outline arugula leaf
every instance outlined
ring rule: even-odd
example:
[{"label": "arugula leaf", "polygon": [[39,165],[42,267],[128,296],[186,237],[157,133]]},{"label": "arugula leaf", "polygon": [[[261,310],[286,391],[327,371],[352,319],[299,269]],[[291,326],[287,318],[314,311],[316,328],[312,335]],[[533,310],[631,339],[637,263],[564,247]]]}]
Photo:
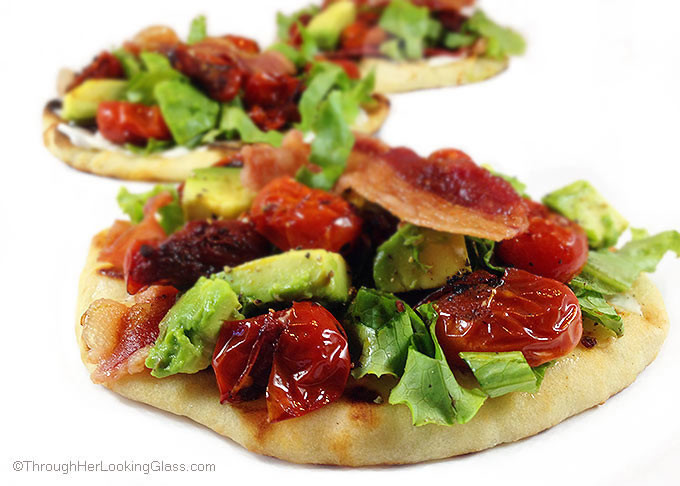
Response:
[{"label": "arugula leaf", "polygon": [[157,103],[157,99],[154,93],[155,87],[162,82],[170,80],[181,81],[187,81],[187,78],[180,72],[172,68],[168,59],[164,56],[160,54],[151,52],[144,52],[139,55],[145,69],[136,73],[131,79],[125,94],[127,101],[135,103],[142,103],[148,105],[152,105]]},{"label": "arugula leaf", "polygon": [[418,59],[422,58],[425,45],[425,39],[431,31],[430,14],[429,10],[425,7],[419,7],[406,0],[393,0],[384,10],[380,18],[379,23],[380,27],[391,33],[400,39],[403,44],[403,53],[405,58],[410,59]]},{"label": "arugula leaf", "polygon": [[121,63],[127,79],[133,78],[137,73],[141,72],[142,67],[139,61],[136,56],[132,53],[121,47],[113,51],[113,55],[116,56]]},{"label": "arugula leaf", "polygon": [[591,184],[584,180],[578,180],[543,197],[543,203],[550,208],[580,225],[586,233],[591,247],[596,249],[609,247],[615,245],[621,235],[628,225],[627,221],[611,206]]},{"label": "arugula leaf", "polygon": [[347,160],[354,144],[355,138],[343,117],[342,96],[341,91],[333,91],[322,104],[314,129],[316,135],[311,145],[310,162],[322,169],[318,172],[314,172],[305,166],[299,170],[296,177],[299,181],[311,187],[330,190],[343,172],[346,166]]},{"label": "arugula leaf", "polygon": [[203,40],[207,37],[207,26],[206,17],[203,15],[199,15],[192,20],[188,37],[187,44],[194,44],[199,42]]},{"label": "arugula leaf", "polygon": [[613,332],[620,338],[624,333],[624,324],[622,319],[617,313],[614,307],[609,304],[601,293],[595,291],[582,289],[574,289],[575,295],[577,296],[582,313],[586,317],[600,324]]},{"label": "arugula leaf", "polygon": [[285,136],[280,132],[273,130],[265,132],[259,129],[245,111],[242,107],[236,106],[223,105],[221,120],[219,124],[219,130],[228,132],[236,132],[241,140],[246,143],[265,143],[274,146],[280,146]]},{"label": "arugula leaf", "polygon": [[209,98],[189,84],[176,80],[169,80],[159,83],[154,89],[154,95],[158,102],[164,119],[170,130],[176,143],[180,145],[190,144],[207,131],[215,127],[220,109],[219,103]]},{"label": "arugula leaf", "polygon": [[512,352],[462,352],[458,355],[467,363],[478,381],[483,391],[493,398],[513,392],[525,392],[536,393],[540,387],[539,374],[541,383],[546,369],[542,367],[538,372],[534,372],[527,362],[521,351]]},{"label": "arugula leaf", "polygon": [[289,32],[292,25],[299,21],[300,18],[307,15],[312,16],[316,15],[321,9],[315,5],[309,5],[289,15],[287,15],[281,12],[277,12],[276,22],[277,20],[277,36],[280,41],[287,41],[289,38]]},{"label": "arugula leaf", "polygon": [[487,43],[485,54],[486,56],[497,59],[502,59],[510,55],[519,55],[524,53],[526,46],[524,39],[520,34],[509,28],[502,27],[487,17],[485,13],[481,10],[477,10],[465,23],[462,28],[462,32],[475,34],[486,39]]},{"label": "arugula leaf", "polygon": [[434,328],[437,317],[431,303],[417,309],[430,323],[430,336],[431,344],[434,348],[434,354],[426,354],[426,350],[418,349],[415,338],[409,349],[404,373],[396,387],[391,390],[389,404],[405,404],[411,409],[413,424],[417,426],[430,423],[442,425],[452,425],[456,422],[462,424],[472,419],[487,398],[486,394],[478,389],[466,389],[459,385],[446,361],[442,350],[437,340]]},{"label": "arugula leaf", "polygon": [[129,192],[126,187],[121,187],[117,196],[117,201],[121,210],[129,216],[132,223],[137,224],[141,222],[144,216],[143,208],[149,199],[163,192],[170,192],[173,198],[173,202],[159,209],[159,223],[168,236],[184,225],[184,215],[179,201],[179,197],[176,187],[169,185],[157,185],[148,192],[134,194]]},{"label": "arugula leaf", "polygon": [[409,347],[414,332],[427,334],[426,327],[418,315],[405,303],[391,294],[361,287],[348,310],[345,322],[345,327],[348,333],[357,341],[361,348],[361,355],[358,360],[358,365],[351,373],[358,380],[369,373],[379,377],[386,374],[400,377],[403,373]]},{"label": "arugula leaf", "polygon": [[465,237],[468,255],[473,271],[482,269],[495,273],[502,273],[505,271],[505,267],[493,263],[493,257],[495,246],[495,242],[491,240],[476,237],[466,236]]}]

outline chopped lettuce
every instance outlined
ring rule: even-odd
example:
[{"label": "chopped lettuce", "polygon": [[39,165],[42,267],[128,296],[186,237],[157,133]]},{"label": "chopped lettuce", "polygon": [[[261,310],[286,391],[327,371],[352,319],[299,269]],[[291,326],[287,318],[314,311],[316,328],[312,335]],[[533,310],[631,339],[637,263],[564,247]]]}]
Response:
[{"label": "chopped lettuce", "polygon": [[207,37],[207,28],[206,17],[203,15],[199,15],[192,20],[188,37],[187,44],[194,44],[199,42],[203,40]]},{"label": "chopped lettuce", "polygon": [[486,39],[487,47],[486,45],[485,56],[496,59],[502,59],[510,55],[519,55],[524,53],[526,46],[525,42],[520,34],[509,28],[502,27],[487,17],[485,13],[481,10],[477,10],[465,23],[462,28],[463,33],[477,35]]},{"label": "chopped lettuce", "polygon": [[153,377],[162,378],[178,373],[195,373],[209,366],[219,332],[224,321],[243,319],[239,311],[240,305],[236,295],[227,282],[218,278],[201,277],[175,304],[159,324],[160,333],[146,360],[145,365],[152,370]]},{"label": "chopped lettuce", "polygon": [[350,89],[350,79],[342,68],[338,65],[326,62],[314,64],[311,70],[308,78],[307,87],[302,95],[298,104],[301,120],[297,127],[301,131],[306,132],[312,129],[320,111],[319,107],[324,99],[326,98],[333,88],[338,88],[341,90],[346,90]]},{"label": "chopped lettuce", "polygon": [[473,270],[486,270],[495,273],[502,273],[505,271],[505,267],[496,264],[493,260],[495,246],[495,242],[491,240],[475,237],[465,236],[468,255]]},{"label": "chopped lettuce", "polygon": [[137,72],[131,79],[125,94],[127,101],[135,103],[141,103],[149,105],[156,104],[158,101],[154,93],[155,87],[161,83],[169,80],[182,81],[186,81],[186,77],[178,71],[173,69],[168,59],[164,56],[158,53],[150,52],[142,52],[140,56],[144,69]]},{"label": "chopped lettuce", "polygon": [[649,237],[647,233],[636,230],[633,234],[633,239],[622,247],[619,253],[626,258],[635,262],[641,271],[650,272],[654,272],[658,264],[666,253],[670,251],[674,252],[680,258],[680,232],[673,230],[665,231]]},{"label": "chopped lettuce", "polygon": [[624,334],[624,324],[622,318],[617,313],[614,307],[607,302],[603,294],[595,291],[576,288],[573,290],[578,299],[583,316],[588,318],[613,332],[619,337]]},{"label": "chopped lettuce", "polygon": [[143,210],[145,205],[149,199],[163,192],[170,192],[173,198],[173,202],[161,208],[158,212],[160,225],[168,235],[174,232],[184,225],[184,216],[181,207],[177,190],[174,186],[168,185],[157,185],[148,192],[135,194],[129,192],[126,187],[121,187],[117,196],[117,201],[122,211],[128,215],[132,223],[136,224],[142,221],[144,214]]},{"label": "chopped lettuce", "polygon": [[453,50],[472,45],[476,41],[477,37],[473,35],[456,32],[448,32],[445,36],[443,42],[444,46],[448,48]]},{"label": "chopped lettuce", "polygon": [[166,80],[155,86],[154,95],[158,101],[164,119],[170,130],[176,143],[180,145],[189,145],[206,132],[215,127],[220,109],[219,103],[209,98],[189,84],[176,80]]},{"label": "chopped lettuce", "polygon": [[165,150],[169,148],[173,145],[173,142],[168,140],[158,140],[153,138],[149,138],[145,146],[140,146],[129,143],[125,144],[125,148],[131,152],[141,155],[146,156],[151,154],[157,152]]},{"label": "chopped lettuce", "polygon": [[345,328],[361,348],[361,354],[358,360],[358,365],[351,373],[357,379],[369,374],[379,377],[386,374],[398,377],[403,374],[409,347],[414,334],[427,335],[427,329],[418,315],[405,303],[391,294],[361,287],[349,308],[345,321]]},{"label": "chopped lettuce", "polygon": [[313,16],[317,14],[321,9],[315,5],[309,5],[289,15],[285,15],[284,13],[280,12],[277,13],[277,35],[279,40],[284,42],[289,39],[289,32],[292,25],[299,21],[301,17],[306,15]]},{"label": "chopped lettuce", "polygon": [[497,397],[513,392],[524,392],[537,393],[543,378],[546,369],[541,367],[537,373],[528,364],[522,352],[459,352],[460,357],[467,363],[478,381],[482,390],[492,398]]},{"label": "chopped lettuce", "polygon": [[113,51],[113,55],[115,55],[121,63],[127,79],[131,79],[143,69],[140,62],[134,54],[127,50],[121,47]]},{"label": "chopped lettuce", "polygon": [[[280,146],[283,140],[284,135],[280,132],[274,130],[265,132],[259,129],[241,106],[235,106],[223,105],[221,119],[219,125],[219,130],[229,133],[237,133],[239,139],[246,143],[265,143],[274,146]],[[231,136],[227,138],[236,138]]]},{"label": "chopped lettuce", "polygon": [[314,125],[315,137],[311,145],[310,161],[321,169],[317,173],[303,166],[297,173],[297,179],[310,187],[330,190],[344,171],[355,140],[353,135],[343,116],[342,92],[334,90],[322,104],[318,117]]},{"label": "chopped lettuce", "polygon": [[627,221],[611,206],[607,202],[593,186],[586,181],[579,180],[547,195],[542,199],[545,205],[569,219],[578,223],[585,231],[591,247],[596,249],[609,247],[615,245],[621,235],[628,225]]},{"label": "chopped lettuce", "polygon": [[406,404],[411,411],[413,424],[417,426],[429,423],[443,425],[463,424],[471,420],[488,397],[481,389],[465,389],[459,385],[447,363],[434,331],[436,320],[436,313],[430,303],[418,309],[430,324],[430,338],[434,353],[430,353],[419,347],[415,338],[410,346],[403,376],[390,394],[389,404]]},{"label": "chopped lettuce", "polygon": [[393,0],[384,10],[379,21],[379,25],[388,32],[396,36],[401,42],[401,50],[400,55],[407,59],[419,59],[423,57],[426,37],[432,34],[432,25],[430,21],[430,11],[425,7],[419,7],[406,0]]}]

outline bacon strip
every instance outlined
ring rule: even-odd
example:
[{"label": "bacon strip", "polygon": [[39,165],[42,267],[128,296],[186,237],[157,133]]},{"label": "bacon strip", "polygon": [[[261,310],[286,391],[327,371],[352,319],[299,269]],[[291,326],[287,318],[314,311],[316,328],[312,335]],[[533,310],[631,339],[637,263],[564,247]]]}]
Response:
[{"label": "bacon strip", "polygon": [[127,374],[139,373],[145,369],[144,362],[150,348],[155,342],[159,333],[159,323],[174,303],[178,292],[175,288],[167,286],[153,286],[135,296],[135,302],[130,308],[119,302],[108,299],[100,299],[92,303],[81,319],[82,331],[82,338],[88,349],[87,360],[98,365],[90,377],[96,383],[110,383]]},{"label": "bacon strip", "polygon": [[506,181],[475,165],[467,155],[457,150],[436,151],[425,160],[407,148],[393,149],[373,139],[361,138],[356,143],[345,173],[338,182],[336,188],[339,192],[350,188],[366,199],[381,206],[404,221],[445,232],[469,235],[498,241],[512,237],[526,229],[528,225],[526,210],[519,196]]}]

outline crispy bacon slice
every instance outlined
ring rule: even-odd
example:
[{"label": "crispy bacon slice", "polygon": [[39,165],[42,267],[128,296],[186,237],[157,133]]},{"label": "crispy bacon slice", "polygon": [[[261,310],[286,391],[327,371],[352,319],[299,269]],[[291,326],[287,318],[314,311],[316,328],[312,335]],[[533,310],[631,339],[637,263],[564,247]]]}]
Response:
[{"label": "crispy bacon slice", "polygon": [[165,232],[156,219],[155,214],[161,208],[172,202],[172,195],[168,192],[163,192],[148,200],[144,208],[144,218],[140,223],[135,225],[124,221],[116,221],[108,232],[104,246],[98,258],[99,261],[111,263],[114,269],[120,271],[124,270],[126,259],[132,248],[142,243],[154,245],[166,238]]},{"label": "crispy bacon slice", "polygon": [[417,225],[451,233],[464,234],[498,241],[512,237],[526,229],[528,225],[527,211],[520,197],[505,180],[478,166],[463,152],[451,149],[435,152],[425,159],[407,148],[391,148],[373,139],[361,138],[356,143],[345,173],[338,182],[336,188],[340,191],[350,188],[366,199],[381,206],[403,220]]},{"label": "crispy bacon slice", "polygon": [[157,339],[159,332],[159,323],[174,303],[178,292],[175,288],[167,286],[153,286],[135,296],[135,303],[129,307],[119,302],[108,299],[100,299],[92,303],[81,319],[82,331],[82,338],[88,349],[87,355],[88,361],[97,365],[91,376],[92,380],[97,383],[108,383],[116,380],[127,374],[135,374],[144,370],[144,363],[149,349]]},{"label": "crispy bacon slice", "polygon": [[270,182],[280,177],[294,176],[300,167],[308,163],[310,150],[309,145],[304,142],[302,132],[292,130],[285,136],[282,146],[278,148],[263,144],[248,145],[241,150],[239,158],[243,164],[243,169],[241,173],[241,181],[245,187],[258,191]]}]

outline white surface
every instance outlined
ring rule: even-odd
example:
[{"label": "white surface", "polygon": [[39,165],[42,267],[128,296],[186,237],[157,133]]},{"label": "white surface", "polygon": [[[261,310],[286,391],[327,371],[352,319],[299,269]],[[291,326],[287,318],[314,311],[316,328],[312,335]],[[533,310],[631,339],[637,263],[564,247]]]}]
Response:
[{"label": "white surface", "polygon": [[[90,383],[79,358],[73,331],[77,279],[91,236],[119,215],[114,198],[121,183],[72,171],[41,147],[40,108],[54,93],[55,76],[60,66],[80,67],[100,49],[115,44],[149,23],[168,23],[184,34],[194,13],[207,13],[212,32],[240,32],[265,42],[274,35],[274,13],[278,7],[292,10],[306,1],[172,2],[165,1],[69,2],[24,1],[0,2],[0,34],[2,59],[0,132],[3,182],[0,192],[3,221],[0,254],[2,274],[2,453],[1,484],[119,484],[208,482],[212,484],[258,484],[268,478],[284,484],[422,484],[426,481],[458,485],[483,484],[679,484],[680,425],[678,381],[680,346],[680,284],[680,261],[667,257],[654,279],[664,293],[674,326],[658,360],[628,389],[596,409],[587,412],[529,440],[456,459],[412,467],[354,470],[295,466],[253,455],[192,422],[127,401]],[[655,231],[680,227],[678,131],[680,57],[677,42],[678,2],[589,1],[489,0],[481,2],[491,16],[523,31],[530,47],[525,58],[513,60],[508,72],[486,83],[460,88],[393,96],[393,112],[382,134],[388,143],[410,145],[423,153],[448,146],[466,149],[477,161],[520,176],[536,197],[574,179],[587,177],[634,224]],[[15,459],[51,463],[68,461],[216,463],[215,473],[14,473],[11,465]]]}]

